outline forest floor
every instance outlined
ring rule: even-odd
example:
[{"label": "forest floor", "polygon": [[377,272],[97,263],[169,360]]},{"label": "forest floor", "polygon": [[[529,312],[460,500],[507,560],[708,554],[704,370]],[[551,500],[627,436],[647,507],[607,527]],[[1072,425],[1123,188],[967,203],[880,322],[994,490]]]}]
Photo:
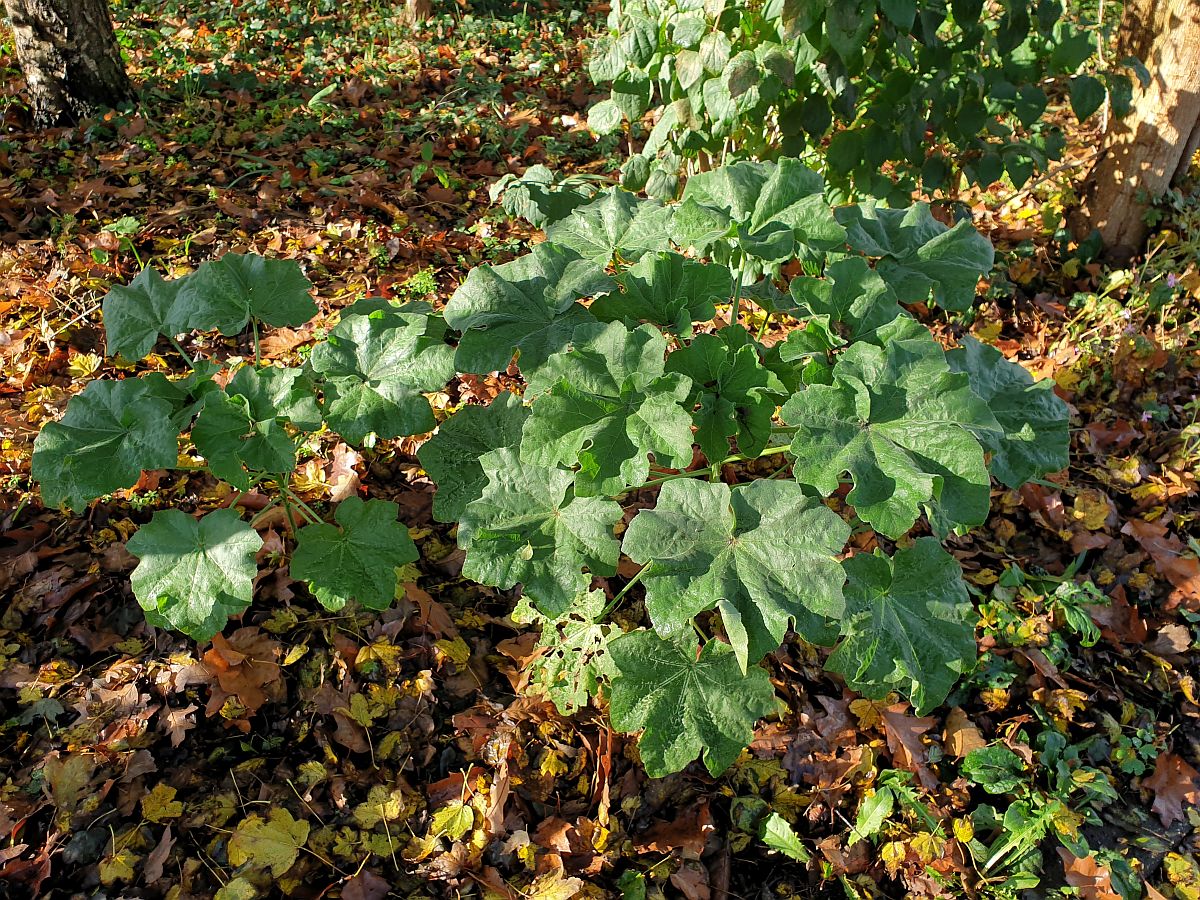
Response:
[{"label": "forest floor", "polygon": [[[629,742],[592,706],[568,719],[522,688],[534,638],[510,621],[511,597],[464,581],[452,533],[430,518],[432,488],[405,438],[358,452],[339,443],[306,460],[295,490],[315,504],[345,490],[396,500],[422,552],[392,610],[327,613],[287,575],[278,534],[266,533],[255,605],[210,645],[148,627],[129,590],[127,539],[160,506],[204,507],[226,499],[206,480],[147,472],[136,489],[96,503],[80,518],[41,508],[27,472],[33,437],[92,376],[118,374],[104,354],[100,299],[147,264],[176,275],[232,249],[299,260],[314,284],[322,315],[313,327],[273,330],[262,343],[268,358],[296,360],[341,307],[366,294],[444,302],[473,265],[508,259],[535,237],[488,202],[489,183],[534,163],[604,175],[620,167],[620,149],[582,126],[592,89],[579,64],[593,9],[475,7],[410,30],[395,26],[389,5],[364,1],[114,3],[140,106],[69,129],[32,133],[7,35],[0,50],[0,694],[0,897],[224,897],[609,897],[1009,896],[1040,878],[1039,896],[1199,898],[1200,756],[1200,489],[1200,197],[1173,196],[1144,255],[1125,271],[1102,266],[1059,232],[1083,166],[1034,184],[962,197],[999,251],[988,289],[972,315],[951,321],[1055,384],[1072,409],[1072,466],[1019,492],[996,489],[987,526],[950,544],[967,573],[979,612],[980,665],[933,715],[916,718],[906,703],[859,700],[822,667],[822,651],[792,639],[769,661],[787,715],[760,723],[753,746],[717,780],[697,765],[666,779],[647,779]],[[989,742],[1012,748],[1026,765],[987,794],[963,776],[962,756]],[[745,823],[765,803],[795,827],[807,862],[768,850]],[[980,871],[960,846],[977,831],[1008,835],[1011,849]],[[862,835],[863,807],[883,784],[896,784],[897,803]],[[467,375],[439,405],[496,394],[488,380]],[[1083,831],[1096,855],[1079,860],[1057,838]],[[249,349],[223,337],[211,349],[230,356]],[[1070,135],[1077,159],[1095,135]],[[144,364],[172,371],[172,353]]]}]

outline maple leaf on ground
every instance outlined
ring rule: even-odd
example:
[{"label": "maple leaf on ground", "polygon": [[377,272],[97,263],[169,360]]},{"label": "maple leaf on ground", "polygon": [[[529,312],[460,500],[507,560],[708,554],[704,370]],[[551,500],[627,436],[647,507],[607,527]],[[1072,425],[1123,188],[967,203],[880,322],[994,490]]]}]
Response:
[{"label": "maple leaf on ground", "polygon": [[1200,773],[1177,754],[1167,751],[1158,756],[1153,774],[1142,780],[1142,786],[1154,793],[1152,808],[1164,825],[1169,826],[1177,821],[1185,821],[1187,817],[1186,811],[1200,806]]},{"label": "maple leaf on ground", "polygon": [[282,675],[282,670],[278,662],[281,645],[253,626],[237,629],[228,639],[218,633],[213,638],[213,647],[204,654],[202,665],[215,684],[210,683],[212,693],[205,713],[212,715],[231,697],[236,697],[249,715],[253,714],[269,699],[273,699],[281,693],[281,685],[277,685]]},{"label": "maple leaf on ground", "polygon": [[229,861],[233,866],[240,866],[248,862],[259,868],[268,868],[276,878],[282,876],[295,862],[309,835],[310,827],[306,821],[296,821],[288,810],[281,808],[272,808],[265,819],[256,814],[252,814],[237,826],[229,840],[227,849]]}]

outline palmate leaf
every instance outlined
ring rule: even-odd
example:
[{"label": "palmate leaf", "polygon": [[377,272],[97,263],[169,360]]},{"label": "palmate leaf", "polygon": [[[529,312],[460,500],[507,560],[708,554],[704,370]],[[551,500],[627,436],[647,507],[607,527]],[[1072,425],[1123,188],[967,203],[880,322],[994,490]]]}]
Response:
[{"label": "palmate leaf", "polygon": [[106,334],[106,350],[109,355],[120,355],[129,360],[140,360],[151,351],[160,336],[172,337],[189,329],[187,304],[178,302],[184,279],[166,280],[154,269],[146,267],[126,286],[113,286],[101,304]]},{"label": "palmate leaf", "polygon": [[785,392],[784,386],[777,376],[762,364],[756,344],[741,326],[727,326],[714,334],[699,335],[686,347],[672,353],[667,357],[666,370],[687,376],[693,384],[689,402],[696,406],[691,415],[696,429],[695,440],[708,461],[715,464],[723,460],[730,450],[729,439],[735,437],[740,453],[754,457],[765,448],[770,436],[776,404],[774,396]]},{"label": "palmate leaf", "polygon": [[963,346],[947,354],[951,368],[968,376],[972,390],[987,404],[999,425],[999,430],[984,428],[972,429],[983,445],[992,455],[989,465],[992,474],[1006,486],[1016,489],[1033,478],[1065,468],[1069,461],[1069,414],[1067,404],[1054,393],[1054,382],[1048,379],[1037,381],[1019,364],[1006,360],[999,351],[968,336],[963,339]]},{"label": "palmate leaf", "polygon": [[397,521],[399,506],[393,502],[349,497],[338,505],[335,511],[336,526],[328,523],[310,524],[297,531],[297,546],[290,563],[289,572],[294,577],[306,581],[314,595],[327,609],[339,610],[352,598],[369,609],[387,609],[395,599],[396,578],[395,569],[418,559],[419,554],[405,526]]},{"label": "palmate leaf", "polygon": [[671,224],[673,209],[654,200],[642,199],[627,191],[614,187],[601,193],[589,203],[574,210],[570,216],[548,226],[546,230],[547,241],[573,250],[586,259],[602,267],[607,266],[618,253],[625,260],[636,260],[648,252],[658,252],[670,249]]},{"label": "palmate leaf", "polygon": [[602,322],[622,321],[632,327],[642,322],[649,322],[687,336],[692,335],[692,322],[705,322],[715,315],[714,302],[728,302],[733,290],[733,275],[727,267],[716,264],[705,264],[673,252],[647,254],[632,267],[616,277],[623,290],[597,298],[590,307],[592,314]]},{"label": "palmate leaf", "polygon": [[192,441],[215,475],[241,490],[250,490],[250,479],[247,470],[283,476],[295,467],[296,444],[283,425],[285,413],[292,411],[306,421],[320,421],[313,393],[303,391],[304,378],[298,369],[258,369],[248,366],[239,370],[224,391],[216,390],[205,393],[202,407],[191,432]]},{"label": "palmate leaf", "polygon": [[454,361],[459,372],[484,373],[506,369],[515,351],[520,353],[519,364],[527,378],[551,355],[566,346],[576,326],[594,320],[590,313],[577,300],[611,291],[615,283],[604,273],[603,266],[583,259],[574,250],[543,242],[527,255],[498,266],[480,266],[471,270],[465,282],[458,288],[445,308],[446,322],[463,333]]},{"label": "palmate leaf", "polygon": [[539,611],[554,618],[566,611],[591,580],[582,570],[606,577],[615,574],[620,549],[612,531],[622,514],[619,504],[605,499],[576,497],[571,490],[573,474],[560,468],[523,462],[514,449],[504,448],[479,457],[488,482],[481,496],[465,506],[459,528],[457,540],[466,553],[463,575],[487,585],[508,589],[520,583]]},{"label": "palmate leaf", "polygon": [[324,419],[331,428],[351,443],[361,443],[371,432],[384,439],[433,431],[436,423],[424,392],[440,389],[454,375],[453,350],[444,343],[445,327],[439,318],[418,313],[379,309],[366,315],[353,314],[343,319],[330,333],[327,341],[314,348],[309,361],[314,371],[324,376]]},{"label": "palmate leaf", "polygon": [[198,640],[208,640],[223,628],[229,617],[242,612],[252,601],[253,580],[258,570],[254,559],[264,540],[231,508],[222,508],[209,513],[198,520],[177,509],[160,510],[128,541],[126,547],[140,561],[130,576],[133,591],[150,624],[180,631]]},{"label": "palmate leaf", "polygon": [[612,639],[608,649],[616,672],[611,684],[610,713],[613,727],[624,733],[643,731],[639,744],[640,757],[650,777],[662,777],[681,770],[701,753],[708,771],[715,776],[725,771],[752,739],[754,722],[776,709],[775,694],[765,671],[755,666],[743,673],[729,646],[713,639],[699,649],[690,628],[677,638],[663,639],[651,631],[637,630]]},{"label": "palmate leaf", "polygon": [[993,246],[965,220],[949,228],[933,218],[928,204],[918,203],[906,209],[887,209],[871,203],[838,208],[836,218],[845,226],[850,246],[870,257],[882,257],[875,269],[895,292],[901,302],[910,303],[924,301],[932,294],[934,301],[947,310],[964,310],[971,307],[979,278],[990,271],[994,258]]},{"label": "palmate leaf", "polygon": [[312,286],[295,261],[270,259],[254,254],[227,253],[218,260],[204,262],[187,280],[177,302],[189,311],[188,327],[200,330],[217,330],[227,335],[240,333],[253,318],[275,327],[303,325],[317,313],[317,306],[309,294]]},{"label": "palmate leaf", "polygon": [[795,241],[803,245],[823,249],[836,249],[845,242],[845,229],[839,224],[824,197],[824,183],[821,176],[798,161],[784,158],[777,163],[744,161],[693,175],[687,183],[681,200],[726,210],[738,225],[739,240],[747,253],[767,261],[779,261],[791,255]]},{"label": "palmate leaf", "polygon": [[653,326],[643,325],[631,332],[621,323],[582,325],[575,333],[572,349],[552,356],[530,382],[527,393],[538,395],[523,431],[520,453],[523,463],[545,466],[579,466],[574,488],[579,496],[615,495],[647,479],[650,454],[661,467],[683,468],[692,460],[691,419],[683,405],[690,393],[690,380],[678,374],[664,374],[665,340]]},{"label": "palmate leaf", "polygon": [[861,257],[852,257],[832,263],[826,270],[824,278],[800,276],[791,279],[790,290],[798,308],[796,315],[818,319],[820,325],[833,339],[830,343],[834,346],[857,340],[872,340],[878,328],[905,314],[892,288]]},{"label": "palmate leaf", "polygon": [[833,370],[833,384],[815,384],[794,395],[782,408],[783,420],[798,427],[791,446],[795,479],[827,496],[837,490],[843,472],[849,472],[855,487],[846,498],[861,518],[885,535],[897,539],[908,531],[924,508],[937,535],[983,523],[989,510],[989,480],[982,448],[970,429],[999,427],[986,405],[970,390],[966,376],[952,373],[941,348],[925,328],[909,318],[899,318],[877,330],[881,347],[858,342],[839,358]]},{"label": "palmate leaf", "polygon": [[176,464],[178,456],[178,430],[170,417],[174,410],[170,402],[154,395],[152,387],[135,378],[118,381],[92,381],[82,392],[71,399],[62,420],[45,424],[35,441],[31,465],[33,478],[40,483],[43,503],[48,507],[64,506],[79,511],[98,496],[135,486],[143,469],[167,468]]},{"label": "palmate leaf", "polygon": [[516,395],[506,392],[501,394],[487,406],[464,406],[448,419],[439,425],[437,434],[418,449],[417,455],[422,465],[437,486],[433,502],[433,516],[442,523],[459,521],[467,504],[480,496],[487,481],[479,460],[484,453],[501,448],[515,446],[520,440],[522,427],[528,416],[528,411]]},{"label": "palmate leaf", "polygon": [[691,633],[691,618],[716,605],[740,666],[744,670],[780,645],[793,619],[800,634],[812,642],[831,643],[837,632],[829,621],[843,611],[842,587],[845,577],[837,559],[851,533],[848,524],[793,482],[763,479],[731,489],[725,484],[686,480],[664,483],[655,509],[641,511],[630,524],[623,539],[623,552],[635,562],[652,565],[645,583],[646,605],[657,633],[666,636]]},{"label": "palmate leaf", "polygon": [[972,666],[978,654],[974,637],[975,617],[958,562],[933,537],[922,537],[910,547],[898,550],[892,560],[880,555],[859,554],[843,562],[849,580],[845,589],[846,613],[842,620],[842,639],[827,661],[827,668],[841,674],[852,689],[878,701],[894,690],[909,696],[919,716],[942,703],[959,677]]}]

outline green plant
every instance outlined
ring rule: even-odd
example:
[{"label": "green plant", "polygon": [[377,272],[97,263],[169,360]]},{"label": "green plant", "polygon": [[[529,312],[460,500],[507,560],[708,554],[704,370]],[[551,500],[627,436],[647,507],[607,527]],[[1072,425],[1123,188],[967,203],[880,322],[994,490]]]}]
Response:
[{"label": "green plant", "polygon": [[[544,649],[532,681],[567,711],[604,692],[617,729],[642,732],[641,756],[652,776],[680,769],[700,753],[714,774],[726,769],[749,740],[755,720],[776,711],[774,691],[761,663],[793,627],[806,641],[835,646],[828,666],[872,699],[900,690],[923,712],[937,705],[975,658],[974,616],[958,565],[938,540],[982,523],[989,512],[990,472],[1010,486],[1067,464],[1066,407],[1045,384],[971,339],[949,353],[900,304],[917,298],[963,309],[992,261],[990,246],[966,225],[941,226],[924,207],[827,206],[822,179],[793,160],[732,165],[693,177],[681,203],[666,205],[612,187],[546,225],[547,241],[510,263],[474,268],[439,316],[423,304],[366,299],[350,307],[300,370],[245,364],[219,387],[217,360],[190,360],[193,373],[173,381],[159,374],[90,384],[39,437],[32,462],[46,502],[80,508],[97,495],[134,485],[142,468],[176,468],[181,432],[213,475],[240,489],[273,486],[287,515],[301,517],[290,569],[326,605],[388,606],[395,586],[393,570],[417,557],[393,503],[352,498],[337,506],[331,523],[302,503],[289,486],[298,444],[323,425],[354,445],[439,430],[417,453],[435,483],[434,516],[457,526],[466,577],[506,591],[523,587],[515,618],[540,625]],[[298,326],[315,312],[306,281],[292,263],[229,255],[171,283],[148,270],[104,301],[110,351],[134,359],[194,328],[237,334],[259,324]],[[234,507],[195,518],[178,509],[157,512],[127,546],[139,558],[132,589],[151,620],[206,639],[249,604],[260,537]],[[505,371],[515,357],[525,384],[523,397],[505,393],[488,406],[466,406],[439,424],[422,392],[441,390],[456,374]],[[785,342],[767,348],[740,323],[751,298],[769,316],[803,319]],[[802,258],[807,269],[786,294],[755,270]],[[882,549],[840,561],[853,528],[875,530]],[[622,554],[636,572],[614,589]],[[650,625],[624,631],[637,620],[639,595]],[[719,306],[730,324],[713,329]]]},{"label": "green plant", "polygon": [[1097,28],[1066,15],[1059,0],[1006,0],[992,5],[975,0],[833,0],[772,0],[750,3],[697,3],[690,0],[635,0],[613,5],[607,32],[594,43],[589,64],[591,78],[612,92],[589,111],[589,126],[601,135],[628,127],[633,139],[645,114],[652,110],[653,125],[640,152],[630,158],[624,169],[625,184],[661,197],[674,196],[681,167],[693,171],[727,159],[796,156],[829,142],[822,155],[828,176],[842,186],[904,204],[915,188],[955,191],[960,176],[985,187],[1007,174],[1016,187],[1062,154],[1064,136],[1043,118],[1050,99],[1044,86],[1050,78],[1069,79],[1070,104],[1079,119],[1086,119],[1107,102],[1118,116],[1130,106],[1130,81],[1124,74],[1082,72],[1097,45]]}]

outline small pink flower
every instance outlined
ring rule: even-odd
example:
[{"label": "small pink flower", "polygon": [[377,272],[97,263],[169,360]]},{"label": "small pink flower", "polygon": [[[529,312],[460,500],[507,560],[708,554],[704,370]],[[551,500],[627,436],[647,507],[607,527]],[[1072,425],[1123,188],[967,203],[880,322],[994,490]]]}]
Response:
[{"label": "small pink flower", "polygon": [[1167,278],[1167,285],[1171,288],[1175,288],[1178,283],[1178,276],[1174,273],[1168,273]]}]

